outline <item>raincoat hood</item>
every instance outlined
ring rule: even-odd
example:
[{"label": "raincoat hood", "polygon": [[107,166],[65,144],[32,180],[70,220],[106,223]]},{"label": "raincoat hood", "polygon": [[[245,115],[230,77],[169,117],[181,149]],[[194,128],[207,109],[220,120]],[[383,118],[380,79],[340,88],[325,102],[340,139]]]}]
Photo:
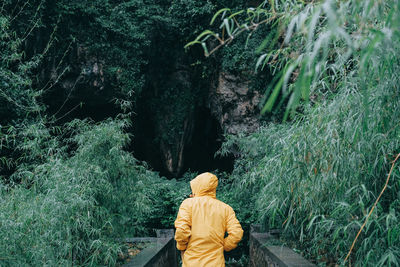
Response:
[{"label": "raincoat hood", "polygon": [[199,175],[194,179],[190,182],[190,184],[194,197],[205,196],[209,196],[215,198],[216,198],[216,189],[218,185],[218,179],[214,174],[207,172]]}]

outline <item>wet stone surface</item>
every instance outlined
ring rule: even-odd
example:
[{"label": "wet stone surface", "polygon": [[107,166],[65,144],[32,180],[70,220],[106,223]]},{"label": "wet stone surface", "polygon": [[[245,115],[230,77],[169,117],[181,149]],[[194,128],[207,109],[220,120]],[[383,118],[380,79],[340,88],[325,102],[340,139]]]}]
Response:
[{"label": "wet stone surface", "polygon": [[139,241],[137,242],[127,242],[125,243],[126,247],[120,255],[119,253],[118,261],[119,265],[122,265],[128,263],[138,254],[144,249],[150,245],[153,244],[149,241]]},{"label": "wet stone surface", "polygon": [[[144,245],[143,249],[138,252],[138,245],[131,245],[131,249],[130,251],[133,257],[128,259],[123,266],[126,267],[146,267],[150,266],[157,267],[177,267],[177,252],[175,246],[175,242],[173,236],[174,233],[173,230],[166,230],[162,229],[162,230],[157,231],[157,238],[152,237],[144,238],[128,238],[124,241],[131,244],[142,244]],[[129,248],[128,253],[129,255]]]}]

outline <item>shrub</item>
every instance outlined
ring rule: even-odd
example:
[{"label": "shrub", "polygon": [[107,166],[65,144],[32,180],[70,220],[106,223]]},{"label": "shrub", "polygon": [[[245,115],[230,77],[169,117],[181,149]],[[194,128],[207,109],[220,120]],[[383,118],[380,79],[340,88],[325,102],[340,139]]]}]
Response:
[{"label": "shrub", "polygon": [[[345,258],[360,227],[385,183],[391,162],[400,151],[400,113],[398,84],[399,76],[400,29],[399,0],[389,0],[380,2],[368,1],[263,1],[259,7],[242,12],[233,12],[227,9],[218,11],[213,19],[215,23],[221,17],[220,28],[230,34],[225,37],[209,31],[204,32],[188,45],[202,43],[203,47],[213,45],[209,38],[216,39],[221,46],[229,43],[243,32],[256,29],[260,24],[266,24],[278,31],[274,36],[267,35],[257,51],[262,53],[257,62],[257,67],[269,66],[277,75],[265,90],[268,98],[262,112],[267,112],[286,103],[277,96],[287,97],[287,107],[284,118],[293,121],[280,124],[268,124],[255,134],[248,136],[229,137],[221,153],[229,151],[232,146],[237,146],[243,157],[235,163],[234,180],[235,195],[239,204],[244,192],[251,193],[259,219],[268,227],[283,228],[285,237],[295,241],[304,253],[323,264],[345,264]],[[399,265],[398,259],[400,255],[399,231],[397,224],[399,210],[398,193],[399,166],[398,162],[388,187],[357,243],[351,258],[351,264],[367,266]],[[247,13],[246,20],[239,17]]]},{"label": "shrub", "polygon": [[115,239],[128,235],[137,235],[146,233],[143,223],[150,212],[151,204],[150,198],[145,195],[144,188],[149,185],[150,179],[158,176],[139,165],[136,160],[122,148],[130,138],[122,130],[125,125],[124,121],[109,121],[96,124],[76,120],[68,125],[69,133],[74,133],[67,141],[78,146],[70,157],[64,152],[47,155],[45,162],[39,165],[21,167],[14,176],[22,178],[23,183],[12,188],[2,185],[0,203],[0,252],[1,264],[6,266],[71,265],[115,265],[117,255],[122,246]]},{"label": "shrub", "polygon": [[[247,137],[230,137],[224,145],[225,150],[234,144],[238,146],[243,156],[236,162],[233,176],[237,198],[241,200],[243,191],[251,191],[260,220],[265,222],[266,226],[283,228],[286,238],[299,241],[297,245],[310,257],[327,262],[340,262],[344,259],[358,230],[365,219],[368,212],[384,184],[393,159],[400,148],[400,96],[396,85],[399,83],[398,66],[392,66],[388,70],[383,62],[379,71],[371,69],[368,73],[369,81],[363,92],[359,90],[359,78],[346,79],[339,93],[331,100],[306,109],[305,114],[290,123],[265,125],[259,132]],[[398,220],[400,209],[398,192],[399,188],[400,166],[396,165],[389,186],[357,244],[352,260],[355,265],[382,266],[398,264],[400,249]]]}]

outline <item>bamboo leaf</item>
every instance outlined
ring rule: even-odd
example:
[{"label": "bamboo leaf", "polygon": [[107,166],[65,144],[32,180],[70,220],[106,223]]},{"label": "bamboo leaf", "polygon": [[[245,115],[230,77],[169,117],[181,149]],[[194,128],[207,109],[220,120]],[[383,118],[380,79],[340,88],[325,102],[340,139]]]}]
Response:
[{"label": "bamboo leaf", "polygon": [[283,75],[279,80],[277,84],[276,84],[270,97],[268,98],[267,103],[266,103],[261,111],[261,114],[263,114],[268,111],[269,112],[271,112],[275,102],[282,88],[284,77]]},{"label": "bamboo leaf", "polygon": [[246,11],[243,10],[236,12],[230,15],[228,18],[231,19],[236,16],[245,12]]},{"label": "bamboo leaf", "polygon": [[196,40],[194,41],[192,41],[188,43],[184,46],[185,49],[195,44],[200,44],[201,42]]},{"label": "bamboo leaf", "polygon": [[293,33],[295,25],[296,25],[296,21],[297,17],[296,17],[292,19],[289,24],[288,27],[284,41],[286,44],[289,43],[291,37]]},{"label": "bamboo leaf", "polygon": [[210,25],[213,25],[214,22],[219,15],[224,12],[231,11],[229,8],[224,8],[222,9],[221,9],[216,12],[211,20]]},{"label": "bamboo leaf", "polygon": [[260,56],[257,61],[256,64],[255,70],[257,71],[258,67],[260,66],[263,61],[264,63],[265,57],[266,59],[267,54],[264,54]]},{"label": "bamboo leaf", "polygon": [[204,31],[197,36],[195,40],[198,41],[204,36],[207,35],[211,35],[215,36],[216,35],[213,31],[209,30],[206,30]]},{"label": "bamboo leaf", "polygon": [[294,62],[290,64],[289,65],[284,73],[284,76],[283,89],[286,89],[287,87],[288,82],[291,76],[291,75],[295,69],[296,69],[299,64],[301,60],[300,58]]},{"label": "bamboo leaf", "polygon": [[209,53],[206,45],[203,41],[201,44],[204,50],[206,58],[207,57],[209,56]]},{"label": "bamboo leaf", "polygon": [[226,17],[223,21],[223,24],[220,26],[224,26],[229,36],[232,37],[231,25],[230,24],[228,19]]},{"label": "bamboo leaf", "polygon": [[245,42],[245,49],[247,49],[248,45],[248,43],[252,35],[252,33],[248,34],[248,35]]}]

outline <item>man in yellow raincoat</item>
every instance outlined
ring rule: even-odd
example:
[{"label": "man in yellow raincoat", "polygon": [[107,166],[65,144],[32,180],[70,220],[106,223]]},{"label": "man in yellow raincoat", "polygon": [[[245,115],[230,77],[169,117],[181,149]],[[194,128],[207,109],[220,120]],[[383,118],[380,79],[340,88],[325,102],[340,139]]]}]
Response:
[{"label": "man in yellow raincoat", "polygon": [[[204,173],[199,175],[190,182],[193,197],[183,201],[180,207],[175,223],[176,230],[175,237],[177,244],[177,248],[181,251],[182,257],[182,267],[221,267],[225,266],[224,251],[229,251],[235,248],[243,235],[243,231],[239,222],[237,219],[233,210],[230,206],[216,199],[216,189],[218,185],[218,180],[216,176],[210,173]],[[226,231],[228,236],[224,238]]]}]

